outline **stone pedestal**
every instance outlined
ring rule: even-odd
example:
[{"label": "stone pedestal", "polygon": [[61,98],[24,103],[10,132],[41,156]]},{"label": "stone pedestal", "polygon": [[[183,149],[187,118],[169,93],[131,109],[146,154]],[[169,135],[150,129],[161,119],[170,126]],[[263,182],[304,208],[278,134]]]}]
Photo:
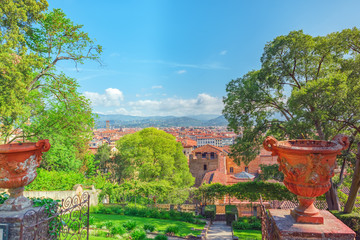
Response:
[{"label": "stone pedestal", "polygon": [[0,211],[0,224],[4,224],[8,225],[8,235],[9,233],[8,239],[11,240],[20,240],[22,235],[22,231],[21,227],[26,212],[30,211],[28,210],[33,210],[37,212],[39,209],[39,207],[35,208],[30,208],[24,209],[20,211]]},{"label": "stone pedestal", "polygon": [[271,220],[273,224],[272,228],[272,232],[274,239],[285,240],[292,240],[309,239],[313,240],[317,239],[330,240],[355,240],[356,233],[329,212],[324,210],[320,210],[320,214],[324,217],[324,224],[313,224],[297,223],[294,219],[290,214],[290,210],[280,209],[269,209]]}]

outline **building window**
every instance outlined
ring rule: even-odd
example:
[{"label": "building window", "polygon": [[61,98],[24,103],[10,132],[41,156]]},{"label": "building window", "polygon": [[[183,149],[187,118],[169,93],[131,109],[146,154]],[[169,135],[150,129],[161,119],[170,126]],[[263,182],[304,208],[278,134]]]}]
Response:
[{"label": "building window", "polygon": [[206,158],[206,153],[202,153],[202,158]]},{"label": "building window", "polygon": [[204,171],[208,170],[207,169],[207,165],[204,165]]},{"label": "building window", "polygon": [[211,152],[210,157],[210,159],[215,159],[215,153]]},{"label": "building window", "polygon": [[248,172],[248,167],[245,167],[245,172]]},{"label": "building window", "polygon": [[234,170],[233,167],[230,167],[230,173],[233,173]]}]

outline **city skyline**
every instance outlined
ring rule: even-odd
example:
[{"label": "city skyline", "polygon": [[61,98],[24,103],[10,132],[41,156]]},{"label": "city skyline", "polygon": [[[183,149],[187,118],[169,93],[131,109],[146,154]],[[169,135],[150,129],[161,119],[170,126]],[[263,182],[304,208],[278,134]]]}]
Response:
[{"label": "city skyline", "polygon": [[120,114],[138,116],[179,116],[205,114],[221,115],[223,106],[222,97],[226,95],[226,84],[232,79],[240,77],[249,71],[260,68],[260,58],[265,44],[280,35],[285,35],[294,30],[301,30],[313,36],[324,35],[347,28],[358,27],[360,20],[357,10],[360,6],[360,1],[302,1],[300,5],[297,1],[255,1],[251,2],[233,1],[107,1],[102,4],[79,0],[49,0],[49,8],[62,8],[69,18],[76,23],[84,25],[84,30],[103,47],[102,64],[88,62],[76,68],[72,63],[61,64],[59,69],[78,80],[81,92],[92,101],[94,112],[106,114]]}]

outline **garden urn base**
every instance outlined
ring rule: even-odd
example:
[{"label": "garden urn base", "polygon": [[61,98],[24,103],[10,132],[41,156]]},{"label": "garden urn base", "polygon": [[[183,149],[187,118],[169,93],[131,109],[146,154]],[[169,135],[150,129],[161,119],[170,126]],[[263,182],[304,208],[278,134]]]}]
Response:
[{"label": "garden urn base", "polygon": [[20,211],[27,208],[31,207],[33,204],[33,202],[29,199],[23,196],[24,187],[18,187],[20,188],[9,189],[10,197],[1,205],[0,206],[0,211]]},{"label": "garden urn base", "polygon": [[301,213],[300,213],[294,209],[292,210],[290,210],[290,214],[294,219],[297,223],[303,223],[320,224],[324,224],[324,219],[321,215],[320,213],[319,213],[312,215]]},{"label": "garden urn base", "polygon": [[315,198],[298,196],[299,204],[299,206],[294,209],[290,211],[290,215],[293,217],[296,222],[301,223],[324,224],[324,219],[319,212],[319,210],[315,207],[313,203],[315,200]]},{"label": "garden urn base", "polygon": [[324,220],[324,224],[300,223],[295,221],[293,217],[289,215],[289,210],[285,209],[269,209],[270,225],[269,231],[271,235],[271,239],[284,240],[318,240],[355,240],[356,233],[347,226],[328,211],[322,210],[319,211]]}]

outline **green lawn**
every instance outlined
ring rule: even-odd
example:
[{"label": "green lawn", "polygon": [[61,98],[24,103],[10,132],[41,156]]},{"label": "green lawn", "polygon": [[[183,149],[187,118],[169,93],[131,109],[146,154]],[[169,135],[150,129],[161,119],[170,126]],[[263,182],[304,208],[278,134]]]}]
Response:
[{"label": "green lawn", "polygon": [[105,237],[101,237],[90,235],[89,238],[89,240],[116,240],[114,239],[118,240],[118,238]]},{"label": "green lawn", "polygon": [[[98,214],[90,213],[94,218],[94,224],[101,222],[112,221],[114,225],[120,225],[130,220],[137,222],[137,226],[141,226],[141,227],[145,224],[151,224],[155,226],[155,231],[163,231],[169,226],[175,225],[179,227],[181,231],[176,235],[184,237],[191,234],[196,236],[201,234],[201,231],[194,231],[190,228],[200,229],[204,229],[204,224],[198,225],[180,221],[168,220],[163,219],[147,218],[130,216],[120,215],[114,215]],[[98,240],[102,240],[106,238],[101,237],[93,238],[93,236],[89,239]]]},{"label": "green lawn", "polygon": [[234,228],[233,232],[234,236],[236,236],[241,240],[260,240],[262,239],[262,235],[260,230],[235,230]]}]

